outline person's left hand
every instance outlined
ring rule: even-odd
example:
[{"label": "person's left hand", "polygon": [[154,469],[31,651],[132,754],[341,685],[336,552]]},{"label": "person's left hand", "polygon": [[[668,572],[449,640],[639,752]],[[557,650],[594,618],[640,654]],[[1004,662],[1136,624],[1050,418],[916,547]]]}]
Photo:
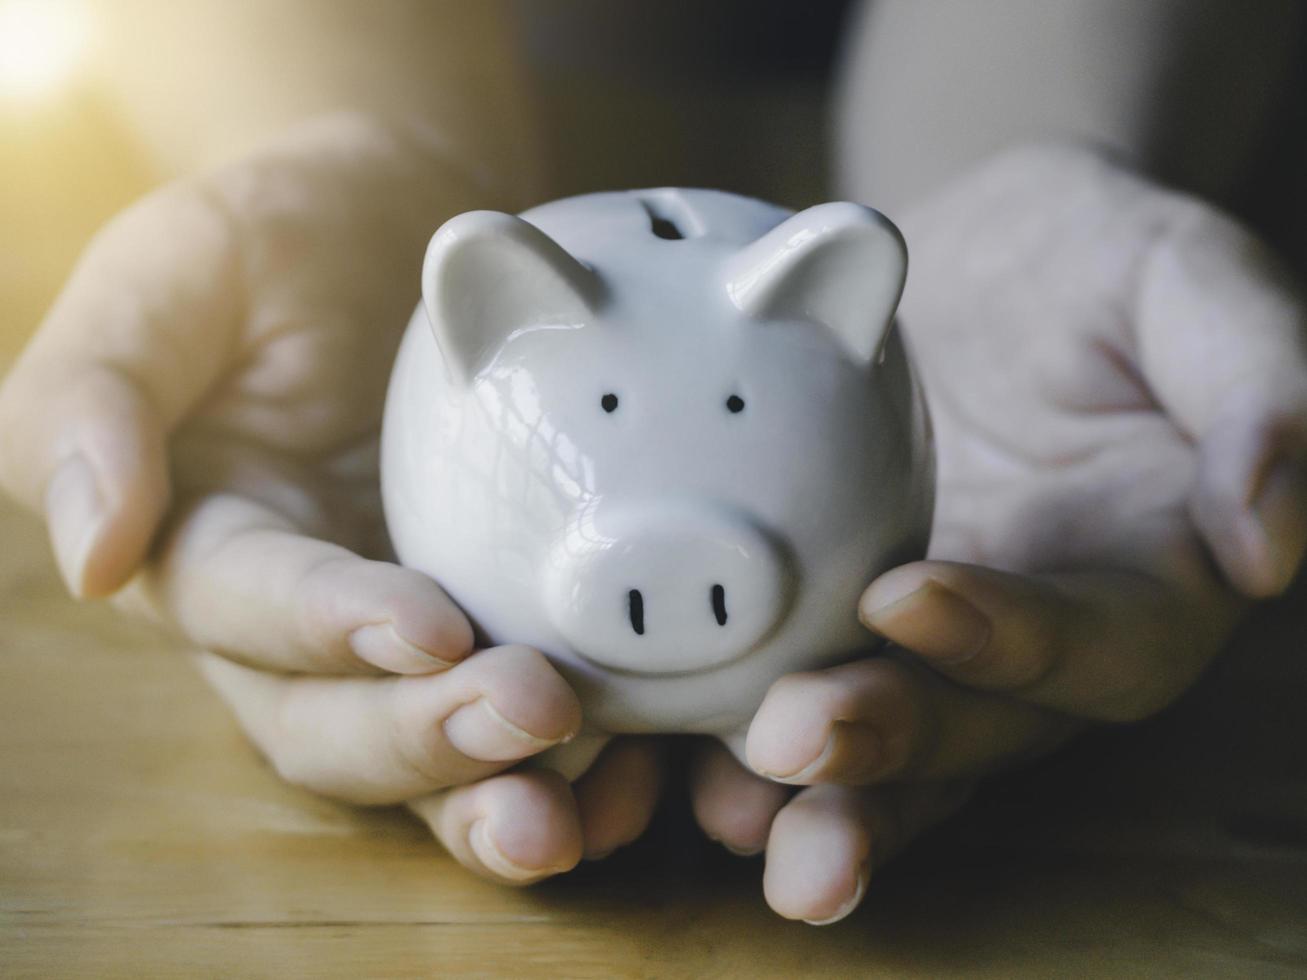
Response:
[{"label": "person's left hand", "polygon": [[967,781],[1001,766],[1050,751],[1087,722],[1129,722],[1159,711],[1188,687],[1220,649],[1249,600],[1279,594],[1293,578],[1307,542],[1307,306],[1264,246],[1233,222],[1200,201],[1168,192],[1094,154],[1069,148],[1035,148],[1004,154],[906,216],[903,226],[913,263],[900,316],[931,407],[938,445],[939,493],[930,559],[893,569],[869,585],[859,610],[867,627],[917,656],[877,656],[822,672],[785,677],[770,690],[748,733],[747,760],[758,773],[808,788],[796,793],[745,770],[720,748],[704,753],[693,784],[697,817],[707,833],[736,852],[766,851],[765,893],[782,916],[832,922],[857,907],[875,865],[964,800]]}]

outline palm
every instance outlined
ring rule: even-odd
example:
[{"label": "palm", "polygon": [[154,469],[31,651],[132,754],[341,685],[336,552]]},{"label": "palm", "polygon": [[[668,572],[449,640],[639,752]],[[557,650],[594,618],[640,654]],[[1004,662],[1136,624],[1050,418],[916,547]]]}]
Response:
[{"label": "palm", "polygon": [[[175,478],[182,489],[194,493],[233,492],[266,504],[309,532],[365,554],[378,554],[382,539],[377,486],[376,444],[385,384],[409,292],[401,287],[407,263],[399,267],[389,297],[381,291],[362,308],[344,302],[328,279],[316,294],[302,298],[286,324],[264,326],[255,312],[242,332],[241,343],[208,398],[196,410],[174,437]],[[276,301],[255,291],[250,300],[255,309],[274,307]]]},{"label": "palm", "polygon": [[939,496],[932,556],[1024,572],[1066,572],[1092,568],[1135,571],[1215,589],[1205,555],[1186,511],[1199,457],[1193,443],[1158,403],[1139,369],[1134,302],[1152,239],[1149,211],[1107,177],[1072,194],[1019,174],[1014,181],[994,174],[931,203],[904,222],[914,262],[901,314],[930,402],[939,451]]},{"label": "palm", "polygon": [[174,438],[175,478],[189,492],[234,491],[279,511],[309,532],[368,554],[385,553],[377,487],[377,444],[385,386],[398,342],[414,303],[423,244],[444,211],[435,190],[450,191],[446,174],[439,185],[395,176],[420,175],[419,160],[371,151],[370,159],[276,156],[214,178],[214,192],[223,200],[232,235],[226,244],[237,272],[242,307],[232,319],[233,331],[206,398],[195,406]]}]

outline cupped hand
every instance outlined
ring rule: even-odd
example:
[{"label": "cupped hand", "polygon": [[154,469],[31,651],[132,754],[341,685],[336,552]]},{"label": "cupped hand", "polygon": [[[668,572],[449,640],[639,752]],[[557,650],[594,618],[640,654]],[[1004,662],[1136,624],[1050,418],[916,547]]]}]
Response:
[{"label": "cupped hand", "polygon": [[778,682],[755,717],[748,738],[748,761],[757,772],[808,787],[792,798],[715,752],[701,764],[754,802],[743,812],[701,781],[698,815],[708,832],[739,851],[767,850],[767,900],[784,915],[822,922],[855,906],[873,866],[962,799],[964,782],[1006,764],[1047,752],[1088,721],[1128,722],[1158,711],[1185,690],[1219,651],[1250,600],[1279,594],[1296,574],[1307,540],[1307,308],[1287,273],[1252,235],[1202,202],[1160,188],[1102,156],[1074,148],[1042,147],[1007,153],[941,192],[902,221],[913,262],[900,316],[932,410],[938,447],[939,493],[930,559],[896,568],[869,585],[859,611],[867,627],[916,656],[879,657]]},{"label": "cupped hand", "polygon": [[405,569],[362,561],[387,554],[377,486],[376,446],[388,369],[413,303],[424,239],[441,219],[475,192],[413,132],[359,117],[332,117],[306,126],[256,155],[203,177],[167,186],[118,216],[91,243],[49,314],[0,388],[0,480],[16,497],[45,515],[59,568],[75,596],[114,594],[137,575],[128,594],[201,645],[262,666],[323,672],[365,667],[423,673],[466,655],[472,635],[461,615],[430,581]]},{"label": "cupped hand", "polygon": [[639,833],[656,793],[656,750],[647,743],[616,744],[575,791],[547,772],[495,774],[575,734],[582,723],[575,694],[539,653],[515,646],[472,653],[473,633],[461,613],[430,578],[390,563],[379,502],[377,447],[385,387],[397,345],[415,303],[425,242],[443,219],[471,207],[509,204],[461,174],[436,140],[417,127],[340,115],[307,125],[266,149],[209,175],[168,186],[125,212],[93,241],[50,313],[0,389],[0,483],[46,518],[59,566],[73,594],[113,598],[174,628],[201,653],[202,669],[278,772],[296,784],[356,803],[412,802],[456,858],[493,877],[520,881],[571,866],[583,852],[610,849]]}]

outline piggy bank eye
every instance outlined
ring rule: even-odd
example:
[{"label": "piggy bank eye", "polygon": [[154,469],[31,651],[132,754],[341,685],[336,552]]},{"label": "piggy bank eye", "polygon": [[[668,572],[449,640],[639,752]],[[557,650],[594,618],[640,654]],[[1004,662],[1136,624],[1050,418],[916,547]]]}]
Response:
[{"label": "piggy bank eye", "polygon": [[743,399],[736,394],[731,394],[727,399],[725,403],[728,410],[733,414],[737,414],[743,411],[745,407],[745,403]]},{"label": "piggy bank eye", "polygon": [[606,413],[612,413],[617,409],[619,401],[617,395],[613,393],[605,393],[602,397],[600,402],[601,406]]}]

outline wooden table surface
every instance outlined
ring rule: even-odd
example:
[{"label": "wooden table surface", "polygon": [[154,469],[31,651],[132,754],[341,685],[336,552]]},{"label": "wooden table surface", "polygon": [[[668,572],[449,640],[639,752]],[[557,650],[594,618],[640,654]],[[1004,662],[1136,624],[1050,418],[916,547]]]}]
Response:
[{"label": "wooden table surface", "polygon": [[[263,764],[181,654],[147,628],[63,598],[36,521],[7,507],[0,514],[0,970],[5,977],[134,976],[490,976],[741,977],[817,975],[938,976],[1307,976],[1307,692],[1272,669],[1221,669],[1187,702],[1152,725],[1095,737],[1031,771],[996,782],[942,831],[920,843],[875,880],[866,906],[842,924],[820,929],[777,919],[761,901],[759,861],[734,858],[700,840],[685,819],[683,801],[672,800],[647,840],[605,862],[524,892],[495,887],[464,873],[405,813],[342,807],[288,788]],[[1265,620],[1248,638],[1254,651],[1285,626]]]},{"label": "wooden table surface", "polygon": [[[733,858],[699,839],[674,798],[646,840],[606,862],[524,892],[489,886],[459,869],[412,819],[394,810],[358,811],[283,786],[249,746],[182,654],[149,630],[63,596],[36,520],[0,504],[0,977],[143,976],[463,976],[670,977],[857,976],[1307,976],[1307,596],[1302,589],[1249,624],[1230,654],[1184,702],[1147,726],[1097,734],[1041,766],[990,784],[967,810],[876,877],[864,908],[837,926],[819,929],[779,920],[761,900],[759,861]],[[91,227],[135,190],[120,146],[88,121],[53,122],[0,145],[0,243],[0,362],[16,350]],[[77,183],[66,183],[63,148],[83,154]],[[85,176],[89,149],[97,178]]]}]

